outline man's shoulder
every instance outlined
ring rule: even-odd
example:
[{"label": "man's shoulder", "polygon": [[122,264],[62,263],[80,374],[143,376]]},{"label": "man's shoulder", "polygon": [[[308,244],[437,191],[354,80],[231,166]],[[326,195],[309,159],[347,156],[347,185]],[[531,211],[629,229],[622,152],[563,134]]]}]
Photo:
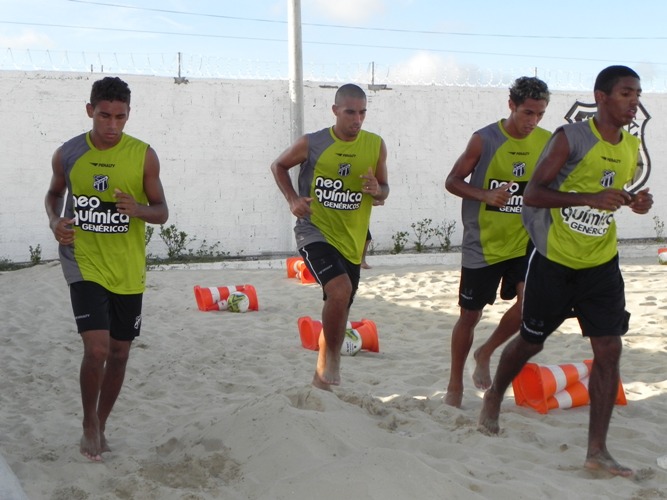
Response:
[{"label": "man's shoulder", "polygon": [[500,120],[488,124],[476,130],[472,135],[477,136],[483,140],[483,142],[485,138],[487,141],[493,138],[500,138],[505,137],[502,130],[500,125],[501,121]]},{"label": "man's shoulder", "polygon": [[542,143],[546,143],[552,135],[550,131],[541,127],[537,127],[531,132],[530,137],[531,141],[539,142]]},{"label": "man's shoulder", "polygon": [[331,128],[333,127],[326,127],[316,131],[310,132],[306,134],[305,135],[306,138],[331,135]]},{"label": "man's shoulder", "polygon": [[66,163],[74,161],[90,149],[87,139],[87,133],[82,133],[66,141],[59,147],[57,151],[61,159]]},{"label": "man's shoulder", "polygon": [[641,144],[641,139],[636,135],[624,128],[622,128],[621,131],[622,137],[623,135],[623,140],[628,140],[632,142],[633,147],[639,147],[640,142]]},{"label": "man's shoulder", "polygon": [[576,121],[571,123],[567,123],[559,126],[556,130],[573,131],[581,132],[582,131],[588,131],[592,132],[591,127],[590,120],[583,120],[581,121]]},{"label": "man's shoulder", "polygon": [[495,121],[487,124],[481,127],[474,132],[475,133],[479,134],[480,133],[502,133],[501,130],[501,124],[502,120],[497,120]]},{"label": "man's shoulder", "polygon": [[145,141],[134,136],[127,134],[123,132],[123,138],[122,140],[127,144],[136,144],[144,146],[149,147],[149,144]]},{"label": "man's shoulder", "polygon": [[592,140],[594,141],[598,139],[594,131],[592,130],[590,120],[585,120],[564,124],[558,127],[554,132],[554,134],[561,132],[564,134],[571,146],[572,146],[573,142],[582,141],[587,142]]},{"label": "man's shoulder", "polygon": [[86,138],[87,132],[86,132],[75,136],[67,140],[62,144],[61,148],[65,148],[73,144],[78,144],[82,142],[86,143]]},{"label": "man's shoulder", "polygon": [[369,137],[371,137],[376,138],[380,140],[382,139],[380,135],[374,132],[363,129],[360,132],[360,134],[366,135]]}]

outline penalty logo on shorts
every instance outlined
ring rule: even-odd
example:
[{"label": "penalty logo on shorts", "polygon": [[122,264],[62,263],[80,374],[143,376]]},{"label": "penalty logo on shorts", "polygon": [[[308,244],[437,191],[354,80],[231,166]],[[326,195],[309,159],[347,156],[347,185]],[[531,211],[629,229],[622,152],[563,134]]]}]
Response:
[{"label": "penalty logo on shorts", "polygon": [[[630,193],[635,193],[645,185],[649,177],[651,169],[651,162],[645,141],[645,128],[647,123],[651,117],[641,103],[639,103],[637,115],[633,121],[624,128],[630,133],[641,140],[640,154],[638,160],[638,167],[632,181],[623,188]],[[567,122],[571,123],[583,121],[590,119],[594,116],[597,110],[597,105],[576,101],[564,117]]]}]

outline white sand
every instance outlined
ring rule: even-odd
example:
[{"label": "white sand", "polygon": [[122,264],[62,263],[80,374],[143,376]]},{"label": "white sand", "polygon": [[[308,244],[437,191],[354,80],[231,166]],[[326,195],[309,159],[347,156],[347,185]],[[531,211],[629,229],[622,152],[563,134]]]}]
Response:
[{"label": "white sand", "polygon": [[[77,376],[83,348],[74,327],[67,289],[57,262],[0,275],[0,297],[4,319],[0,373],[0,450],[30,499],[383,499],[402,499],[665,498],[667,474],[656,462],[667,453],[667,353],[664,330],[667,313],[667,266],[655,265],[655,248],[636,252],[644,260],[628,259],[623,264],[632,329],[625,338],[621,373],[629,405],[615,408],[608,439],[610,451],[620,462],[637,470],[635,479],[614,478],[582,469],[586,449],[588,407],[552,411],[547,416],[516,406],[509,392],[501,409],[501,435],[489,438],[476,430],[482,394],[471,385],[472,361],[467,362],[468,383],[462,410],[441,403],[448,375],[450,330],[457,317],[458,258],[449,257],[448,265],[411,265],[409,257],[368,257],[374,268],[363,272],[361,287],[349,319],[371,318],[378,326],[381,353],[366,352],[343,359],[343,384],[331,394],[309,386],[317,353],[301,348],[296,321],[302,314],[319,318],[322,294],[316,285],[301,285],[274,262],[262,269],[173,270],[149,272],[142,334],[133,347],[124,388],[108,423],[107,436],[113,449],[102,464],[90,463],[78,453],[82,410]],[[218,286],[247,283],[256,286],[261,310],[242,314],[197,311],[192,286]],[[579,335],[576,323],[568,321],[550,340],[535,362],[559,364],[590,358],[589,343]],[[475,346],[485,340],[509,303],[499,302],[488,308],[477,330]]]}]

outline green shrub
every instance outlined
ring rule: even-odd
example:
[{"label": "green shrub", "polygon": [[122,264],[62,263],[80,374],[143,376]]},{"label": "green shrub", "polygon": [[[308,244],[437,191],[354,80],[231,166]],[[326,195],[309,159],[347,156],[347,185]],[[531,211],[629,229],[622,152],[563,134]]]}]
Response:
[{"label": "green shrub", "polygon": [[426,218],[418,222],[410,224],[416,239],[414,242],[416,251],[420,253],[425,250],[428,242],[436,233],[436,228],[431,227],[432,219]]},{"label": "green shrub", "polygon": [[30,256],[30,261],[32,265],[37,265],[42,262],[41,261],[41,245],[38,244],[34,249],[32,246],[29,246]]},{"label": "green shrub", "polygon": [[456,221],[449,221],[445,220],[443,223],[435,228],[435,235],[439,242],[439,246],[441,251],[447,252],[451,247],[451,237],[454,231],[456,225]]},{"label": "green shrub", "polygon": [[193,240],[188,240],[188,235],[183,231],[179,231],[174,224],[164,228],[164,225],[160,225],[160,230],[159,235],[167,247],[167,251],[168,259],[173,260],[181,260],[186,252],[187,244]]},{"label": "green shrub", "polygon": [[405,248],[405,244],[407,243],[408,239],[408,233],[403,231],[399,231],[392,236],[394,243],[393,248],[391,252],[393,254],[398,254],[402,252]]}]

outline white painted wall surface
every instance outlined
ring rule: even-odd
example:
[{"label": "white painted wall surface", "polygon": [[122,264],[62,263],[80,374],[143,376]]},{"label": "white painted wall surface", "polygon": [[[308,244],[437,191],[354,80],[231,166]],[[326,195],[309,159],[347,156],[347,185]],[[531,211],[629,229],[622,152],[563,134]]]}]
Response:
[{"label": "white painted wall surface", "polygon": [[[220,249],[233,255],[264,256],[294,252],[293,218],[269,171],[270,162],[289,144],[289,97],[287,81],[231,80],[198,79],[179,85],[170,77],[121,76],[132,89],[132,109],[126,132],[152,144],[161,159],[161,175],[170,209],[170,222],[196,240],[189,245],[196,252],[204,239],[210,246],[220,240]],[[388,148],[388,164],[391,193],[386,205],[375,209],[370,223],[377,249],[388,250],[393,246],[392,235],[405,230],[413,241],[411,224],[430,217],[435,225],[446,220],[457,220],[453,245],[461,242],[460,200],[444,191],[444,179],[474,130],[508,115],[508,89],[422,86],[402,86],[380,91],[367,91],[369,102],[365,128],[383,136]],[[57,245],[49,228],[42,202],[49,184],[51,155],[62,142],[91,128],[85,109],[93,81],[107,75],[70,73],[0,72],[0,114],[4,126],[0,138],[0,258],[18,262],[30,260],[29,246],[41,245],[43,260],[57,257]],[[652,118],[647,124],[645,140],[654,169],[650,183],[655,199],[654,211],[647,216],[638,216],[623,208],[617,218],[620,238],[647,238],[656,237],[654,216],[666,221],[664,175],[660,169],[667,152],[665,114],[667,94],[644,95],[643,103]],[[304,91],[306,131],[313,131],[333,124],[331,108],[336,87],[307,81]],[[574,93],[555,92],[541,125],[550,130],[561,124],[575,100],[593,102],[592,89]],[[166,255],[166,248],[157,235],[158,227],[148,250],[155,255]]]}]

